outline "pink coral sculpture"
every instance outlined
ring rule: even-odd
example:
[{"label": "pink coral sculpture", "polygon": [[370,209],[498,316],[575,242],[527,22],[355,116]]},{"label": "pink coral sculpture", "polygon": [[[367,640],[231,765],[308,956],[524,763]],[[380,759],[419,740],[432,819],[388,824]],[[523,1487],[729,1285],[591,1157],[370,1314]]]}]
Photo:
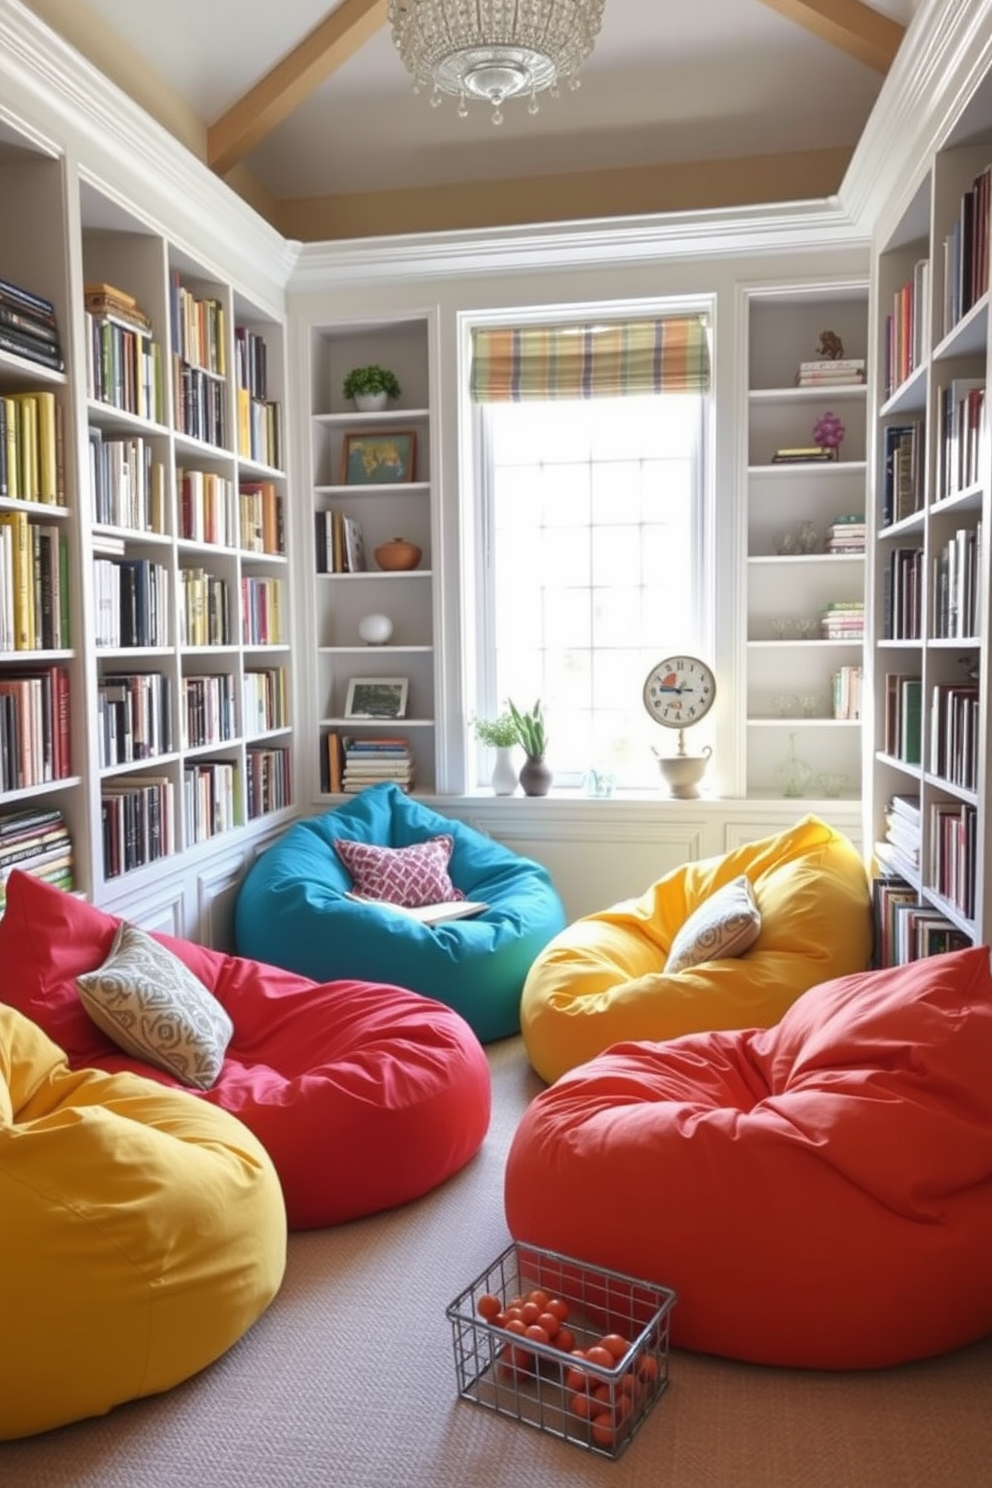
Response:
[{"label": "pink coral sculpture", "polygon": [[845,426],[839,417],[832,412],[826,411],[816,422],[813,429],[813,441],[821,448],[837,451],[843,440],[845,433]]}]

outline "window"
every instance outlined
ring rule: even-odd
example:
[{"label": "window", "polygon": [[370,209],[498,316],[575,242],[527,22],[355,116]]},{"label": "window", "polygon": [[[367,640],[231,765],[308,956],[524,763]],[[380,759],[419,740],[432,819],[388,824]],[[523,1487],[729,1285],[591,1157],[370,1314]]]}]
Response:
[{"label": "window", "polygon": [[648,718],[640,699],[645,676],[661,656],[681,649],[705,655],[712,596],[707,592],[704,548],[708,399],[704,388],[625,395],[482,401],[476,405],[477,590],[480,611],[477,712],[492,717],[509,697],[527,708],[539,697],[545,708],[556,786],[578,788],[591,769],[614,775],[619,787],[655,787],[659,779],[651,745],[670,753],[674,743]]}]

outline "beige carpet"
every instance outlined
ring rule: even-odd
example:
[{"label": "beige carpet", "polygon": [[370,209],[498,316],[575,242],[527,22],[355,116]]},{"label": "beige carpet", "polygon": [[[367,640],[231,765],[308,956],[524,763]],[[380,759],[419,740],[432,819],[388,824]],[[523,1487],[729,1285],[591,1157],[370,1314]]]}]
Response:
[{"label": "beige carpet", "polygon": [[[670,1387],[620,1460],[614,1463],[456,1398],[447,1304],[508,1243],[501,1203],[503,1162],[508,1140],[525,1102],[538,1088],[516,1039],[491,1048],[496,1108],[492,1130],[476,1161],[441,1190],[404,1210],[337,1229],[293,1236],[284,1290],[250,1334],[212,1368],[168,1395],[130,1405],[107,1417],[0,1447],[2,1488],[490,1488],[595,1488],[622,1483],[625,1488],[988,1488],[992,1481],[992,1340],[938,1360],[878,1373],[835,1375],[761,1369],[678,1352],[672,1356]],[[0,1324],[2,1347],[17,1349]]]}]

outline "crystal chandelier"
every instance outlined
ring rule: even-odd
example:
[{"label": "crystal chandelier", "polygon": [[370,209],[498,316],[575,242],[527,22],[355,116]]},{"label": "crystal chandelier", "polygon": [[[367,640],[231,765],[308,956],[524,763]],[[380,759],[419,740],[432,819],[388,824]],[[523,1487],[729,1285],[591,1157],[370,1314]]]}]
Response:
[{"label": "crystal chandelier", "polygon": [[469,100],[481,100],[493,106],[492,123],[503,122],[502,104],[509,98],[529,93],[529,113],[538,112],[538,94],[545,91],[556,97],[560,83],[577,88],[580,64],[590,54],[600,27],[605,0],[389,0],[388,16],[395,45],[417,91],[429,87],[433,106],[440,104],[444,93],[458,97],[458,115],[467,117]]}]

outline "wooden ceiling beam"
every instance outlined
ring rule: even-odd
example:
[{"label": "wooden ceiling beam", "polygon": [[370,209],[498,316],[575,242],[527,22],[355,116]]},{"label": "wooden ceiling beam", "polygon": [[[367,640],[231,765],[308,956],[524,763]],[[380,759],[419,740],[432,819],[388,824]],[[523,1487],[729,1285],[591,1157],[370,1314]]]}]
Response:
[{"label": "wooden ceiling beam", "polygon": [[260,141],[302,104],[304,100],[386,23],[387,0],[344,0],[207,130],[207,157],[210,168],[223,175],[241,161]]},{"label": "wooden ceiling beam", "polygon": [[885,76],[890,68],[905,32],[902,25],[858,0],[760,0],[784,17]]}]

